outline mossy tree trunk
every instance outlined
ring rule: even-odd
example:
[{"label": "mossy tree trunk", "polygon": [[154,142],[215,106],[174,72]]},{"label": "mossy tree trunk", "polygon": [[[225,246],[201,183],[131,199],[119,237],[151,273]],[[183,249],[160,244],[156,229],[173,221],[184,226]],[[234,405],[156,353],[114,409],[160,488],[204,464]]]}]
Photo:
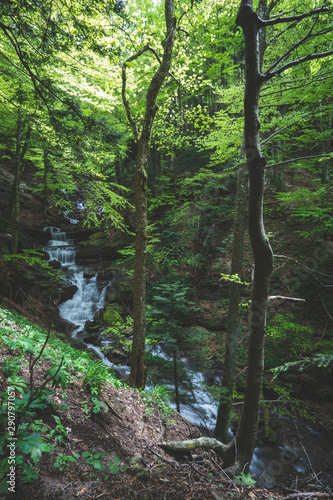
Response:
[{"label": "mossy tree trunk", "polygon": [[13,254],[18,253],[19,234],[20,212],[20,186],[24,163],[24,158],[28,148],[31,133],[31,129],[28,125],[25,131],[25,122],[22,118],[22,114],[20,109],[18,109],[17,118],[16,140],[15,161],[15,175],[12,188],[11,207],[12,230],[13,234],[12,251]]},{"label": "mossy tree trunk", "polygon": [[148,44],[127,60],[123,65],[122,77],[123,81],[122,96],[128,119],[133,129],[138,148],[136,167],[135,190],[136,233],[135,254],[134,299],[133,322],[133,339],[131,359],[131,370],[128,382],[131,386],[144,389],[146,378],[145,351],[146,321],[146,273],[147,251],[147,171],[150,143],[154,119],[158,108],[156,100],[159,91],[170,69],[176,30],[176,20],[174,16],[174,0],[165,0],[166,37],[163,43],[164,52],[159,66],[150,83],[146,96],[146,108],[141,135],[131,114],[129,102],[126,98],[126,67],[128,63],[136,59],[148,50],[158,57],[155,51]]}]

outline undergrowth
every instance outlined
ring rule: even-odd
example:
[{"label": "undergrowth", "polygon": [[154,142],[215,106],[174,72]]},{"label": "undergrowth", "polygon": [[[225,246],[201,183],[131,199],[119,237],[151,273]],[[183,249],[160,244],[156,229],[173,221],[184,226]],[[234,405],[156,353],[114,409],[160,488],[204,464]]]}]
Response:
[{"label": "undergrowth", "polygon": [[[10,491],[14,492],[17,472],[23,481],[29,482],[38,478],[38,463],[43,453],[53,452],[55,447],[64,446],[67,438],[67,430],[58,415],[52,415],[56,425],[52,429],[40,419],[36,419],[37,414],[48,408],[58,409],[50,397],[55,388],[61,388],[65,400],[67,384],[74,379],[82,378],[91,395],[88,408],[89,414],[101,411],[102,403],[97,399],[106,383],[119,387],[122,385],[108,368],[93,360],[88,353],[76,349],[63,342],[50,329],[48,333],[19,315],[4,308],[0,308],[0,326],[1,344],[3,356],[1,360],[6,381],[2,386],[0,396],[3,403],[0,410],[0,472],[0,494]],[[37,386],[35,374],[42,359],[51,367],[44,370],[42,381]],[[65,455],[60,453],[55,468],[63,461],[67,463],[75,461],[75,457]],[[108,466],[112,475],[118,466],[112,464]],[[29,373],[27,381],[21,374],[24,368]],[[67,406],[64,401],[61,406]]]}]

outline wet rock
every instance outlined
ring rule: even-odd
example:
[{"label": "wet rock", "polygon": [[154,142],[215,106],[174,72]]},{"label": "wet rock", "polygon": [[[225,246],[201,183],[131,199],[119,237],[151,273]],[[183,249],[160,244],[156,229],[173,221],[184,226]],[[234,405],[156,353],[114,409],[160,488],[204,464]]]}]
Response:
[{"label": "wet rock", "polygon": [[89,335],[88,335],[83,338],[83,342],[97,346],[99,346],[101,343],[102,337],[100,333],[93,333]]},{"label": "wet rock", "polygon": [[96,333],[97,329],[98,331],[100,327],[100,325],[98,324],[94,321],[88,320],[85,324],[85,330],[89,333]]},{"label": "wet rock", "polygon": [[123,345],[119,345],[121,346],[112,346],[105,350],[104,351],[106,358],[111,362],[117,364],[128,364],[129,359],[130,355],[129,349],[128,349]]},{"label": "wet rock", "polygon": [[114,303],[112,304],[108,304],[105,308],[102,314],[102,316],[103,324],[107,326],[113,326],[117,324],[119,325],[123,325],[124,321],[122,317],[122,314],[124,314],[124,307],[118,304]]},{"label": "wet rock", "polygon": [[59,269],[61,268],[61,264],[60,262],[56,260],[53,260],[48,263],[49,266],[55,269]]},{"label": "wet rock", "polygon": [[84,276],[83,274],[84,278],[85,278],[89,279],[94,277],[96,273],[94,269],[90,267],[86,267],[84,270]]},{"label": "wet rock", "polygon": [[61,290],[60,297],[60,303],[65,302],[73,298],[78,289],[77,286],[73,285],[69,285]]}]

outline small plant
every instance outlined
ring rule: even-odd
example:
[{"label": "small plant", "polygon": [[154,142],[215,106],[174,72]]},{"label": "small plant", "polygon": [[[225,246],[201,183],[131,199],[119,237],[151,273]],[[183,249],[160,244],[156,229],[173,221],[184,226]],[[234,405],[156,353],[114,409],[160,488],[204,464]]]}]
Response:
[{"label": "small plant", "polygon": [[93,466],[93,468],[101,471],[106,469],[106,466],[101,463],[99,459],[105,456],[105,452],[97,453],[93,455],[92,454],[88,452],[85,452],[81,455],[86,458],[88,463]]},{"label": "small plant", "polygon": [[120,466],[121,464],[121,462],[119,458],[115,457],[111,460],[113,461],[107,461],[107,463],[109,467],[110,470],[108,471],[113,475],[119,474],[118,473],[121,468]]},{"label": "small plant", "polygon": [[56,462],[52,465],[62,471],[66,470],[68,473],[70,464],[76,461],[80,456],[79,454],[75,453],[72,455],[65,455],[61,453],[60,453],[57,458]]},{"label": "small plant", "polygon": [[256,481],[253,479],[252,478],[250,473],[246,474],[243,472],[241,472],[240,475],[235,476],[235,480],[242,486],[251,486],[255,485]]},{"label": "small plant", "polygon": [[99,361],[91,364],[86,371],[83,381],[83,384],[91,391],[95,390],[99,394],[100,394],[105,383],[107,376],[108,371],[103,362]]},{"label": "small plant", "polygon": [[59,417],[55,415],[52,415],[57,425],[56,425],[55,429],[52,429],[48,435],[48,437],[54,440],[55,445],[60,445],[60,446],[64,445],[65,441],[67,437],[67,432],[65,427],[61,422]]},{"label": "small plant", "polygon": [[89,415],[90,415],[90,410],[88,406],[88,402],[86,401],[84,401],[80,403],[81,409],[84,414]]},{"label": "small plant", "polygon": [[18,359],[12,356],[8,358],[4,358],[3,365],[3,375],[7,377],[18,374],[20,371],[21,367],[20,363]]}]

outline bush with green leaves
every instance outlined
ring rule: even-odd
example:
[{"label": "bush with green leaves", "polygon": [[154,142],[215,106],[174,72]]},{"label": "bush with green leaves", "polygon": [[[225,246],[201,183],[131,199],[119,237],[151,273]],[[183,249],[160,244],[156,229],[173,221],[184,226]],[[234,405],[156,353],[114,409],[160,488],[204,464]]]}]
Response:
[{"label": "bush with green leaves", "polygon": [[301,356],[305,356],[313,352],[314,347],[313,338],[313,330],[307,326],[302,325],[296,322],[292,314],[276,314],[267,325],[265,347],[266,351],[265,364],[267,368],[273,368],[281,365],[287,362],[298,361]]}]

